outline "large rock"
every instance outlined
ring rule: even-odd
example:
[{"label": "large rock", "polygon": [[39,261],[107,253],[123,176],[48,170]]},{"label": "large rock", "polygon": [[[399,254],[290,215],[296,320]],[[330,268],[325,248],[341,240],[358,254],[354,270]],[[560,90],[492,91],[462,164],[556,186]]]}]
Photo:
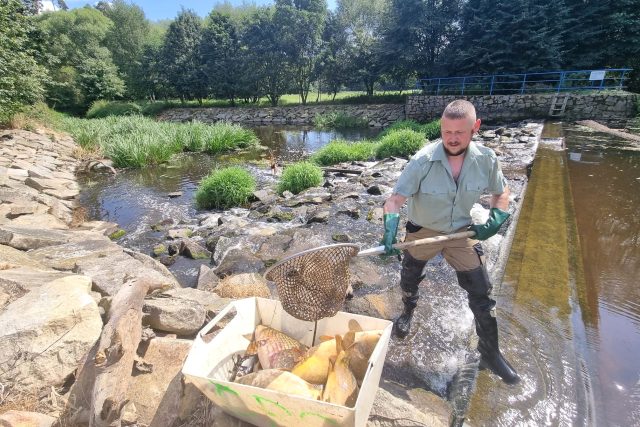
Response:
[{"label": "large rock", "polygon": [[21,215],[11,221],[10,225],[16,227],[40,229],[66,230],[69,229],[68,225],[53,215],[46,213],[41,213],[37,214],[29,214]]},{"label": "large rock", "polygon": [[204,323],[206,318],[207,310],[204,305],[191,300],[168,297],[159,297],[146,300],[143,307],[143,324],[149,326],[154,329],[186,336],[191,335],[200,330]]},{"label": "large rock", "polygon": [[48,267],[58,270],[73,270],[79,260],[88,260],[94,258],[110,258],[118,254],[122,253],[122,248],[117,244],[105,239],[100,238],[68,243],[60,245],[50,246],[31,251],[30,250],[29,255]]},{"label": "large rock", "polygon": [[219,277],[215,273],[215,271],[206,265],[202,264],[200,267],[197,284],[197,289],[204,291],[213,291],[220,281]]},{"label": "large rock", "polygon": [[0,270],[18,267],[29,267],[39,269],[46,269],[45,266],[25,253],[24,251],[18,250],[6,245],[0,245]]},{"label": "large rock", "polygon": [[191,412],[195,409],[192,405],[196,402],[188,397],[196,391],[182,382],[181,368],[192,345],[190,340],[163,338],[154,338],[149,343],[143,356],[144,362],[152,366],[151,372],[135,375],[127,393],[130,400],[135,405],[138,424],[161,427],[174,425],[181,413]]},{"label": "large rock", "polygon": [[190,288],[174,288],[166,291],[162,293],[162,296],[166,296],[171,298],[184,300],[193,304],[202,305],[205,309],[209,318],[213,317],[220,311],[229,304],[230,300],[227,298],[223,298],[216,294],[211,292]]},{"label": "large rock", "polygon": [[180,243],[179,253],[182,255],[192,259],[211,259],[211,252],[201,246],[188,238],[183,238]]},{"label": "large rock", "polygon": [[224,277],[236,274],[247,273],[253,273],[263,271],[265,267],[264,262],[248,251],[236,248],[227,251],[220,264],[215,270],[216,274],[220,277]]},{"label": "large rock", "polygon": [[265,280],[260,274],[252,273],[244,273],[227,277],[221,281],[214,291],[216,293],[222,297],[227,298],[236,298],[259,297],[270,298],[270,291]]},{"label": "large rock", "polygon": [[74,275],[53,281],[34,289],[9,305],[0,315],[0,382],[11,384],[20,389],[38,390],[44,387],[61,385],[69,375],[75,371],[84,356],[91,348],[100,336],[103,326],[97,305],[90,295],[91,281],[88,277]]},{"label": "large rock", "polygon": [[38,249],[38,248],[66,243],[70,240],[70,236],[66,233],[62,231],[5,226],[0,226],[0,244],[4,244],[20,250]]},{"label": "large rock", "polygon": [[173,287],[180,287],[178,282],[168,268],[159,261],[145,254],[131,250],[127,248],[124,248],[124,252],[136,260],[142,263],[145,267],[153,270],[165,277],[170,283],[171,281]]},{"label": "large rock", "polygon": [[56,422],[56,418],[51,416],[39,413],[22,411],[10,410],[0,416],[0,426],[5,427],[51,427]]}]

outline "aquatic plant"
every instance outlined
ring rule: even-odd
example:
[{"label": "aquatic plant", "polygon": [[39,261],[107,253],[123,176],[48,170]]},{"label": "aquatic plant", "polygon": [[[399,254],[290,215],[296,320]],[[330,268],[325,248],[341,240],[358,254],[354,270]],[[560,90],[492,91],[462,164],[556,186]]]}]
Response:
[{"label": "aquatic plant", "polygon": [[350,115],[343,112],[329,112],[327,113],[315,115],[314,124],[317,128],[326,129],[353,128],[356,127],[368,127],[368,120],[364,118]]},{"label": "aquatic plant", "polygon": [[356,142],[352,142],[339,140],[334,140],[320,149],[312,156],[311,160],[320,165],[326,166],[349,161],[366,161],[375,158],[376,144],[365,140]]},{"label": "aquatic plant", "polygon": [[395,131],[403,129],[408,129],[425,134],[425,137],[429,140],[433,140],[440,137],[440,120],[436,120],[425,124],[421,124],[412,120],[402,120],[394,123],[385,129],[377,138],[380,139]]},{"label": "aquatic plant", "polygon": [[281,195],[285,191],[289,191],[294,194],[297,194],[308,188],[314,187],[320,185],[323,180],[323,173],[319,166],[310,162],[298,162],[284,168],[278,187],[278,191]]},{"label": "aquatic plant", "polygon": [[425,143],[426,139],[423,133],[408,129],[399,129],[389,133],[382,138],[376,150],[376,157],[380,159],[390,157],[401,157],[408,158],[417,152]]},{"label": "aquatic plant", "polygon": [[208,208],[227,209],[246,204],[249,198],[255,190],[256,186],[255,180],[251,174],[244,168],[237,166],[233,166],[216,170],[202,180],[196,192],[195,196],[198,207],[208,209]]},{"label": "aquatic plant", "polygon": [[209,126],[205,130],[202,151],[206,152],[210,154],[215,154],[240,148],[246,148],[257,144],[259,141],[255,133],[251,130],[243,127],[239,125],[226,122],[220,122]]}]

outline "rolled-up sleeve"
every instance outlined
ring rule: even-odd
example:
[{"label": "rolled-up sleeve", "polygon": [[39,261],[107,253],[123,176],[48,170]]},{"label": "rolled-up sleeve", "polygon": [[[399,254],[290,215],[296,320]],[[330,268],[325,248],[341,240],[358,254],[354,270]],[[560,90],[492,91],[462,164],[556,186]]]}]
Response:
[{"label": "rolled-up sleeve", "polygon": [[394,195],[395,193],[408,198],[418,192],[421,180],[423,177],[423,166],[420,160],[415,159],[411,159],[402,172],[393,190]]},{"label": "rolled-up sleeve", "polygon": [[500,163],[496,156],[492,158],[493,162],[489,182],[488,191],[492,194],[502,194],[507,186],[507,182],[502,172]]}]

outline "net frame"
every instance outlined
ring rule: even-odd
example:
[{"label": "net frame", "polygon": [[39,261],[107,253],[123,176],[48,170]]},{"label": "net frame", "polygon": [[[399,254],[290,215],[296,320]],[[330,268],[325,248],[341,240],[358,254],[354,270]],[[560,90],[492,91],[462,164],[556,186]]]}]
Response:
[{"label": "net frame", "polygon": [[276,285],[283,309],[289,314],[298,319],[308,321],[316,321],[322,318],[334,316],[343,305],[350,280],[349,265],[350,259],[357,255],[360,249],[358,245],[352,244],[333,244],[303,251],[287,257],[270,267],[264,274],[265,279],[273,281]]}]

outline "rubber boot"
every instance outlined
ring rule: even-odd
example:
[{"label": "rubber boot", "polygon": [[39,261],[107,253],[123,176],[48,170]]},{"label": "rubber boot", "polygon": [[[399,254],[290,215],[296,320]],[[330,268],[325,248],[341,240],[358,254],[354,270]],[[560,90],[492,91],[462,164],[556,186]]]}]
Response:
[{"label": "rubber boot", "polygon": [[409,334],[411,326],[411,322],[414,310],[417,304],[418,296],[413,294],[406,295],[403,292],[403,297],[404,309],[402,314],[396,319],[394,323],[393,330],[394,335],[398,338],[403,339]]},{"label": "rubber boot", "polygon": [[402,263],[402,267],[400,283],[403,293],[402,299],[404,306],[403,312],[394,322],[394,326],[392,331],[394,336],[401,339],[405,338],[410,332],[412,318],[414,309],[416,308],[419,297],[418,290],[419,283],[423,280],[424,276],[423,272],[426,261],[419,260],[412,257],[409,253],[405,251]]},{"label": "rubber boot", "polygon": [[489,297],[492,288],[485,267],[482,265],[477,268],[469,271],[457,272],[458,281],[461,287],[467,291],[468,295],[469,305],[474,315],[477,334],[479,338],[478,349],[481,355],[480,368],[489,370],[500,377],[506,384],[514,384],[520,381],[520,378],[515,370],[502,355],[499,348],[497,321],[495,317],[495,301]]}]

